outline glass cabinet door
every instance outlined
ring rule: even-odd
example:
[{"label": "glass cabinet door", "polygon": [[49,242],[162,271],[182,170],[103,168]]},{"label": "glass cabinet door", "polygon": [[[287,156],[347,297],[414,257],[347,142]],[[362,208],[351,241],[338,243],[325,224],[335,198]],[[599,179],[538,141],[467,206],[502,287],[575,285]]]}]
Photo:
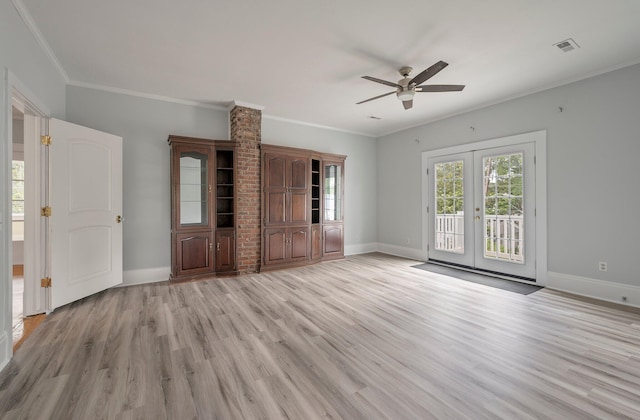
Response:
[{"label": "glass cabinet door", "polygon": [[180,183],[179,187],[180,207],[180,224],[189,226],[198,225],[208,225],[208,210],[209,206],[208,199],[208,154],[190,151],[180,153],[179,176]]},{"label": "glass cabinet door", "polygon": [[335,163],[325,163],[324,170],[324,181],[323,185],[324,193],[324,222],[341,221],[342,219],[342,165]]}]

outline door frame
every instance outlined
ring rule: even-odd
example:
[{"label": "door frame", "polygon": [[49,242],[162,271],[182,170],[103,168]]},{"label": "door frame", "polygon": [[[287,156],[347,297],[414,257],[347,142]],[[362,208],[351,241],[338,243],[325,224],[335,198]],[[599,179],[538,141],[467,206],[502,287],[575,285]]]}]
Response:
[{"label": "door frame", "polygon": [[[6,267],[0,271],[0,296],[5,310],[0,313],[0,369],[6,365],[12,356],[12,265],[13,254],[12,249],[11,214],[9,210],[11,206],[8,189],[9,181],[0,183],[0,267]],[[3,80],[4,95],[2,103],[3,111],[4,129],[1,134],[0,149],[0,167],[3,171],[3,179],[10,179],[12,154],[13,154],[12,137],[13,133],[12,124],[12,106],[15,100],[27,111],[41,119],[48,117],[51,113],[41,100],[7,68],[5,68]],[[40,290],[35,286],[28,285],[25,277],[25,296],[28,292],[27,287],[31,290]],[[25,213],[25,225],[30,222],[35,227],[39,220],[28,220]],[[35,231],[40,235],[41,229],[36,227]],[[40,202],[39,190],[38,194],[36,202]],[[33,267],[33,271],[41,268]],[[25,264],[27,256],[25,251]],[[25,242],[27,239],[25,232]]]},{"label": "door frame", "polygon": [[427,172],[429,167],[429,160],[442,156],[475,151],[485,149],[516,145],[524,143],[533,143],[536,157],[536,173],[535,177],[536,187],[535,195],[536,207],[536,226],[535,230],[536,240],[535,248],[536,252],[535,268],[536,272],[536,283],[544,287],[547,283],[547,190],[546,175],[547,171],[546,160],[546,146],[547,134],[546,130],[532,132],[497,138],[439,149],[422,152],[421,180],[422,184],[422,249],[425,261],[429,260],[429,223],[430,213],[427,211],[432,193],[428,180]]}]

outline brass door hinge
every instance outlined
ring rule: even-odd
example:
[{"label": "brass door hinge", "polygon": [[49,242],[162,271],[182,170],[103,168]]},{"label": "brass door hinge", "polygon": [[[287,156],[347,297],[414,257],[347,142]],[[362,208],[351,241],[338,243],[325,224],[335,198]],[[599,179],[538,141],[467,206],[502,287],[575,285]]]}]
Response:
[{"label": "brass door hinge", "polygon": [[52,142],[52,140],[51,136],[47,135],[43,135],[42,137],[41,135],[41,144],[46,146],[50,146]]},{"label": "brass door hinge", "polygon": [[41,208],[41,216],[45,217],[49,217],[52,215],[52,211],[51,207],[47,206]]},{"label": "brass door hinge", "polygon": [[46,277],[41,279],[41,287],[44,288],[50,288],[52,284],[52,280],[50,277]]}]

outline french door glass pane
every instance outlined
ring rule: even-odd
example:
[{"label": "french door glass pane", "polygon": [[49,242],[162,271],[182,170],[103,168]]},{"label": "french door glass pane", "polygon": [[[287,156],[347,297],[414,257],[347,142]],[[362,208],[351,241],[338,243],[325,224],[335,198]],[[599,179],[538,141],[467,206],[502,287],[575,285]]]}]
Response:
[{"label": "french door glass pane", "polygon": [[437,163],[434,165],[435,173],[435,193],[436,197],[435,226],[435,246],[436,250],[464,254],[464,199],[463,176],[463,160],[449,162]]},{"label": "french door glass pane", "polygon": [[483,167],[484,233],[485,239],[484,258],[524,264],[524,254],[524,231],[523,168],[523,152],[511,154],[483,157]]}]

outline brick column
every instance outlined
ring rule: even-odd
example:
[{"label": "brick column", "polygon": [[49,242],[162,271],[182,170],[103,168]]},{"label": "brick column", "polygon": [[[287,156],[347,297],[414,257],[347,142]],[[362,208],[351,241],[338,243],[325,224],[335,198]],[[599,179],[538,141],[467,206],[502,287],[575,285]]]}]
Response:
[{"label": "brick column", "polygon": [[230,122],[230,139],[238,143],[237,153],[236,188],[237,235],[236,239],[237,249],[236,259],[238,271],[242,274],[258,272],[260,270],[261,250],[261,155],[260,151],[261,137],[261,110],[246,107],[234,104],[229,114]]}]

